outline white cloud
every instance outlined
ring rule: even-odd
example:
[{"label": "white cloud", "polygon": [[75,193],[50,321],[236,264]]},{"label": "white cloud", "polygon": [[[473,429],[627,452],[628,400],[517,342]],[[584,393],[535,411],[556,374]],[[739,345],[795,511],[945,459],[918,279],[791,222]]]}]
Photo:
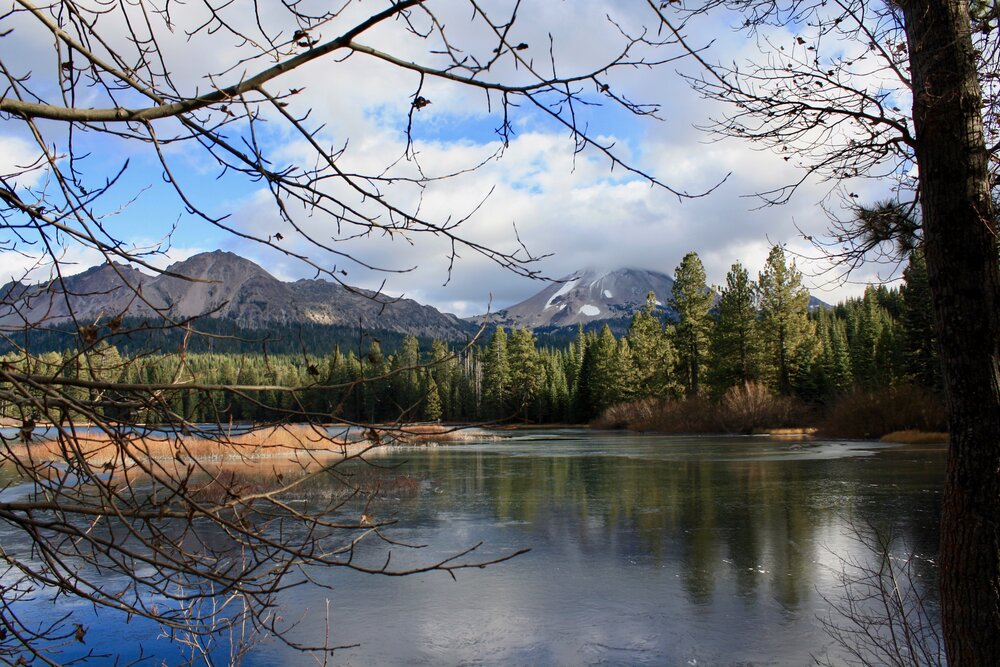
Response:
[{"label": "white cloud", "polygon": [[[738,259],[754,274],[762,267],[769,243],[789,243],[792,250],[807,254],[811,250],[798,234],[821,235],[828,222],[818,203],[826,197],[829,186],[807,182],[790,205],[754,211],[757,201],[743,196],[784,185],[801,176],[793,164],[735,141],[711,143],[691,126],[721,109],[696,97],[674,71],[675,66],[694,73],[691,64],[680,63],[655,70],[627,69],[606,77],[613,90],[636,100],[661,102],[662,122],[632,118],[612,108],[578,108],[580,122],[629,163],[677,189],[697,193],[712,187],[731,171],[729,180],[708,197],[684,201],[612,165],[593,149],[576,155],[569,134],[526,106],[512,111],[517,133],[500,160],[490,160],[474,172],[420,188],[405,182],[355,180],[365,189],[379,191],[398,207],[444,225],[476,212],[458,231],[472,242],[510,253],[519,251],[514,228],[532,254],[555,254],[532,266],[552,277],[562,277],[586,265],[634,266],[672,272],[684,254],[693,250],[701,255],[711,283],[722,283],[729,266]],[[282,232],[281,246],[327,266],[347,270],[349,283],[399,293],[465,315],[511,304],[544,287],[536,281],[514,277],[469,248],[455,247],[460,256],[449,277],[450,242],[426,234],[388,235],[377,231],[358,239],[326,213],[305,211],[286,197],[298,225],[317,242],[376,266],[413,272],[380,274],[306,243],[282,222],[265,189],[242,197],[221,182],[216,192],[206,186],[208,203],[220,209],[228,203],[234,214],[225,224],[265,239]],[[399,160],[407,146],[402,132],[419,77],[360,53],[342,61],[325,58],[268,85],[275,92],[301,87],[288,109],[299,116],[311,109],[306,125],[324,146],[346,147],[336,164],[347,173],[405,177],[417,175],[415,164]],[[548,72],[549,31],[560,74],[584,70],[608,57],[622,44],[618,29],[605,18],[610,11],[631,34],[639,34],[638,9],[617,3],[590,0],[572,3],[524,3],[512,41],[529,44],[523,54],[539,71]],[[433,104],[414,114],[419,139],[416,146],[423,173],[433,176],[473,167],[497,152],[498,107],[480,91],[429,78],[421,91]],[[203,73],[222,70],[236,52],[235,40],[225,35],[186,37],[181,30],[163,36],[164,55],[179,86],[186,90],[210,85]],[[266,111],[256,138],[267,146],[275,167],[316,164],[307,143]],[[398,21],[363,36],[362,43],[411,59],[432,62],[437,58]],[[489,36],[472,28],[466,7],[444,3],[441,15],[461,52],[489,58]],[[313,277],[315,271],[283,254],[231,237],[223,242],[284,278]],[[714,21],[693,39],[717,39],[711,55],[718,60],[755,54],[756,45]],[[216,170],[188,145],[169,148],[185,179],[206,181]],[[205,224],[184,222],[168,259],[179,259],[218,241],[199,231]],[[370,198],[362,200],[341,182],[322,186],[365,214],[380,213]],[[265,25],[293,30],[279,6],[261,5]],[[20,160],[18,140],[0,139],[0,160]],[[508,79],[524,74],[500,63],[487,77]],[[198,8],[177,6],[176,25],[196,16]],[[318,31],[325,40],[339,33],[342,23],[334,22]],[[221,83],[244,75],[261,61],[216,80]],[[348,7],[344,20],[370,8],[359,2]],[[233,14],[239,25],[253,25],[253,16]],[[150,180],[160,178],[156,163],[146,162]],[[857,286],[841,286],[835,295],[857,292]],[[35,45],[41,59],[53,57]]]},{"label": "white cloud", "polygon": [[18,137],[0,135],[0,176],[13,182],[12,184],[21,188],[34,187],[45,174],[45,163],[40,161],[40,151],[36,145]]}]

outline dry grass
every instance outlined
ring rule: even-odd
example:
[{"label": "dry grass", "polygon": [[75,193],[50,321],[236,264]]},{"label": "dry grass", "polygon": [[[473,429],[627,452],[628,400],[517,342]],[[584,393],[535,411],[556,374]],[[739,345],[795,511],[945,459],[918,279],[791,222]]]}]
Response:
[{"label": "dry grass", "polygon": [[131,460],[147,460],[250,461],[256,460],[314,458],[319,454],[346,456],[353,450],[370,446],[370,442],[351,443],[329,436],[323,428],[306,425],[283,425],[238,433],[180,435],[153,432],[138,434],[125,433],[112,435],[102,431],[62,431],[58,438],[29,444],[7,445],[5,455],[25,462],[63,461],[85,459],[91,466],[109,464]]},{"label": "dry grass", "polygon": [[812,436],[816,434],[818,430],[816,427],[783,427],[781,428],[758,428],[753,430],[753,435],[790,436]]},{"label": "dry grass", "polygon": [[312,468],[318,461],[322,464],[367,452],[380,445],[423,444],[467,440],[481,435],[481,431],[431,424],[388,426],[365,429],[360,439],[347,440],[329,435],[327,426],[295,424],[259,428],[243,432],[172,434],[152,431],[141,433],[126,432],[113,434],[89,429],[64,429],[57,438],[24,444],[6,443],[0,452],[0,458],[20,462],[21,466],[27,468],[50,462],[85,461],[92,467],[128,465],[144,461],[175,462],[183,465],[191,461],[213,464],[213,469],[265,468],[273,474]]},{"label": "dry grass", "polygon": [[763,383],[747,382],[729,388],[721,398],[718,407],[719,418],[726,432],[743,433],[754,433],[762,430],[773,435],[780,435],[782,430],[789,430],[785,435],[800,435],[802,431],[800,424],[809,422],[809,416],[805,405],[793,398],[773,394]]},{"label": "dry grass", "polygon": [[446,442],[458,442],[482,438],[485,432],[481,429],[458,426],[448,426],[440,424],[402,424],[398,426],[378,426],[365,431],[365,438],[384,444],[401,445],[431,445]]},{"label": "dry grass", "polygon": [[910,430],[894,431],[884,435],[879,439],[883,442],[905,444],[947,444],[949,438],[949,434],[945,432]]}]

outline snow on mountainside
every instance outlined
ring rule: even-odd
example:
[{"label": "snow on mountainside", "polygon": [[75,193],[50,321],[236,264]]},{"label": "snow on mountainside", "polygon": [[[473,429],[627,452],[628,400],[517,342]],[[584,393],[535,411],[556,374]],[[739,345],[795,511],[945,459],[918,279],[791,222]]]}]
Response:
[{"label": "snow on mountainside", "polygon": [[177,319],[207,317],[227,320],[244,329],[266,329],[269,325],[310,324],[340,325],[392,331],[448,340],[462,340],[475,329],[457,317],[407,299],[394,299],[365,290],[349,288],[322,280],[301,280],[290,283],[280,281],[255,263],[229,252],[216,251],[197,255],[171,265],[163,275],[149,276],[125,265],[105,264],[58,281],[33,285],[13,283],[0,287],[0,330],[18,329],[25,326],[68,321],[71,314],[84,323],[111,319],[121,314],[136,317],[159,317],[157,311]]},{"label": "snow on mountainside", "polygon": [[[484,322],[509,327],[540,329],[568,327],[608,320],[613,329],[622,329],[636,312],[645,307],[647,294],[653,291],[661,311],[669,317],[677,315],[669,305],[672,295],[673,279],[664,273],[631,268],[612,270],[587,269],[570,275],[550,284],[528,299],[495,313],[469,318],[478,325]],[[831,306],[811,296],[808,309],[827,308]]]},{"label": "snow on mountainside", "polygon": [[[505,326],[534,328],[574,326],[600,320],[628,319],[645,305],[647,294],[652,291],[661,305],[669,302],[673,281],[671,277],[659,272],[628,268],[609,271],[589,269],[575,273],[547,286],[532,297],[489,316],[487,321]],[[478,316],[472,320],[481,323],[486,316]]]}]

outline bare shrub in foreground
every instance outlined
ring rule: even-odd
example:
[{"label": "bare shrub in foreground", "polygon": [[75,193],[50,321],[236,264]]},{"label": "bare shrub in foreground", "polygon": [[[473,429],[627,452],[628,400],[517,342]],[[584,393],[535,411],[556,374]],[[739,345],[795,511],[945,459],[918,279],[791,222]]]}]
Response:
[{"label": "bare shrub in foreground", "polygon": [[[257,247],[350,291],[347,268],[377,269],[362,242],[434,240],[437,260],[448,279],[459,255],[472,254],[518,275],[538,278],[537,260],[515,234],[488,245],[462,230],[492,192],[464,206],[428,206],[433,191],[501,157],[513,138],[521,107],[566,130],[572,152],[586,152],[663,190],[690,196],[625,163],[614,144],[578,123],[578,109],[599,102],[638,116],[655,116],[656,108],[627,97],[616,72],[666,64],[660,48],[678,40],[637,27],[632,35],[609,15],[596,18],[615,47],[586,62],[556,63],[574,50],[559,25],[537,26],[513,5],[417,0],[321,3],[208,0],[196,3],[22,2],[7,6],[0,17],[4,45],[0,121],[17,148],[0,173],[0,249],[16,274],[0,293],[0,411],[13,421],[14,435],[0,442],[0,662],[117,661],[130,646],[95,646],[71,609],[86,606],[96,614],[158,624],[163,633],[207,660],[213,638],[238,625],[240,638],[266,636],[325,660],[340,638],[320,635],[296,644],[274,607],[282,590],[305,582],[304,569],[319,566],[390,575],[481,567],[519,553],[472,557],[476,546],[409,567],[388,558],[374,565],[353,558],[362,543],[389,551],[403,546],[385,533],[390,523],[346,508],[344,499],[371,497],[341,472],[380,444],[448,437],[437,429],[418,433],[354,423],[368,442],[355,448],[326,435],[323,425],[345,419],[344,397],[361,398],[380,379],[373,349],[349,379],[336,380],[306,358],[308,385],[284,377],[267,383],[237,362],[232,376],[215,385],[186,363],[191,340],[237,339],[267,359],[267,330],[247,338],[205,324],[235,303],[219,289],[237,281],[165,268],[184,228],[201,244],[220,237],[244,250]],[[427,160],[421,130],[428,105],[454,95],[476,100],[497,133],[460,163]],[[381,67],[379,77],[399,77],[398,99],[378,111],[396,131],[383,155],[355,149],[350,120],[327,115],[321,101],[333,95],[368,113],[364,96],[348,82],[371,76],[365,65]],[[151,275],[197,288],[202,296],[182,308],[171,292],[149,288]],[[31,604],[64,596],[74,601],[63,616],[38,620]],[[80,258],[100,262],[101,284],[67,281]],[[340,492],[305,503],[288,502],[318,479],[340,486]],[[151,348],[131,357],[120,355],[114,340],[150,334]],[[229,430],[231,401],[245,403],[257,422]],[[255,221],[244,219],[237,198],[249,185]],[[205,407],[211,425],[194,424],[185,404]],[[51,334],[60,336],[62,352],[43,352],[38,340]],[[410,271],[415,257],[401,255],[382,271]],[[396,299],[367,291],[364,295],[385,307]],[[398,420],[411,420],[414,405],[398,405]],[[239,468],[250,461],[263,473],[250,479]],[[45,427],[49,444],[31,442],[36,429]],[[309,423],[299,435],[275,425]],[[164,354],[177,361],[162,367],[149,361]],[[153,208],[159,218],[138,229]],[[202,187],[215,174],[220,187]],[[128,210],[141,197],[146,210]]]}]

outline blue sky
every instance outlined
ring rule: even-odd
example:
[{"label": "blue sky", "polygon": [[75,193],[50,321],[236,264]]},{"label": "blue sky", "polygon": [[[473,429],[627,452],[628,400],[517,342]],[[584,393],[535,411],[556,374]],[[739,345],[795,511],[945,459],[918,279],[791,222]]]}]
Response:
[{"label": "blue sky", "polygon": [[[671,273],[687,251],[699,252],[711,283],[723,283],[730,264],[739,260],[753,272],[760,270],[772,242],[809,256],[817,254],[800,234],[821,236],[829,223],[819,204],[835,206],[828,183],[807,182],[789,205],[755,210],[759,202],[748,195],[794,181],[799,173],[783,157],[734,140],[716,142],[692,126],[723,110],[697,97],[677,75],[677,70],[692,71],[693,64],[681,62],[650,69],[627,69],[607,77],[614,90],[660,106],[659,119],[639,118],[608,105],[579,108],[578,124],[603,142],[612,143],[621,159],[682,191],[701,192],[727,180],[708,197],[683,200],[619,168],[593,149],[576,154],[568,131],[525,104],[511,110],[512,140],[500,159],[487,160],[478,170],[424,188],[392,185],[390,197],[441,223],[475,213],[460,229],[470,240],[511,253],[519,247],[514,232],[534,255],[546,257],[533,266],[554,279],[588,266],[648,268]],[[462,249],[448,280],[449,243],[423,235],[392,239],[379,235],[344,241],[329,216],[296,209],[296,222],[312,236],[366,263],[394,270],[383,274],[313,247],[282,222],[264,186],[232,172],[224,175],[200,147],[192,142],[166,149],[167,159],[189,198],[212,216],[227,216],[225,224],[258,237],[282,232],[282,248],[308,255],[313,262],[347,271],[346,282],[404,295],[463,316],[510,305],[543,288],[541,283],[510,274],[468,249]],[[302,88],[289,105],[326,144],[346,148],[337,163],[346,170],[370,173],[413,174],[413,165],[402,159],[407,115],[418,77],[357,53],[345,61],[320,61],[273,83],[272,91]],[[161,266],[204,250],[228,249],[252,259],[285,280],[315,276],[315,270],[266,247],[240,239],[191,214],[163,180],[163,171],[150,147],[91,132],[77,137],[77,152],[90,154],[79,166],[94,188],[128,161],[129,169],[99,205],[113,236],[141,247],[167,242],[165,254],[152,260]],[[526,54],[541,68],[547,66],[550,33],[560,75],[586,71],[620,48],[620,33],[605,17],[610,14],[627,30],[636,30],[646,14],[641,5],[597,0],[555,3],[525,2],[510,42],[527,42]],[[498,151],[498,106],[488,110],[484,93],[428,78],[421,92],[432,103],[414,114],[414,148],[427,174],[442,174],[475,166]],[[207,74],[220,72],[242,53],[226,35],[184,37],[181,31],[161,33],[164,55],[182,90],[204,90]],[[0,44],[3,62],[17,71],[32,71],[40,90],[54,67],[44,39],[32,36],[29,24],[16,23],[17,30]],[[315,162],[304,142],[271,114],[256,136],[277,165],[310,165]],[[735,60],[755,49],[723,16],[692,28],[691,39],[705,45],[713,39],[712,60]],[[824,263],[798,260],[816,295],[830,302],[857,293],[884,268],[872,266],[856,272],[851,283],[830,282],[836,274],[822,274]],[[435,63],[425,44],[407,37],[400,25],[388,25],[360,38],[361,42],[403,57]],[[0,167],[8,174],[35,152],[20,126],[6,119],[0,127]],[[430,2],[468,53],[487,43],[464,11],[448,14],[464,3]],[[340,33],[344,24],[381,3],[350,3],[342,18],[321,28],[322,38]],[[80,269],[100,260],[97,254],[67,243],[65,260]],[[9,252],[4,271],[14,278],[31,263],[31,246],[25,256]],[[860,182],[849,186],[864,197],[876,197],[884,186]],[[21,187],[43,187],[44,173],[19,179]],[[174,21],[197,20],[194,9],[177,7]],[[250,66],[213,79],[221,81],[254,72]],[[795,33],[776,31],[770,37],[792,43]],[[523,73],[510,70],[497,74],[515,82]],[[53,144],[66,136],[57,128],[50,128]],[[584,88],[590,100],[600,102],[602,97]]]}]

